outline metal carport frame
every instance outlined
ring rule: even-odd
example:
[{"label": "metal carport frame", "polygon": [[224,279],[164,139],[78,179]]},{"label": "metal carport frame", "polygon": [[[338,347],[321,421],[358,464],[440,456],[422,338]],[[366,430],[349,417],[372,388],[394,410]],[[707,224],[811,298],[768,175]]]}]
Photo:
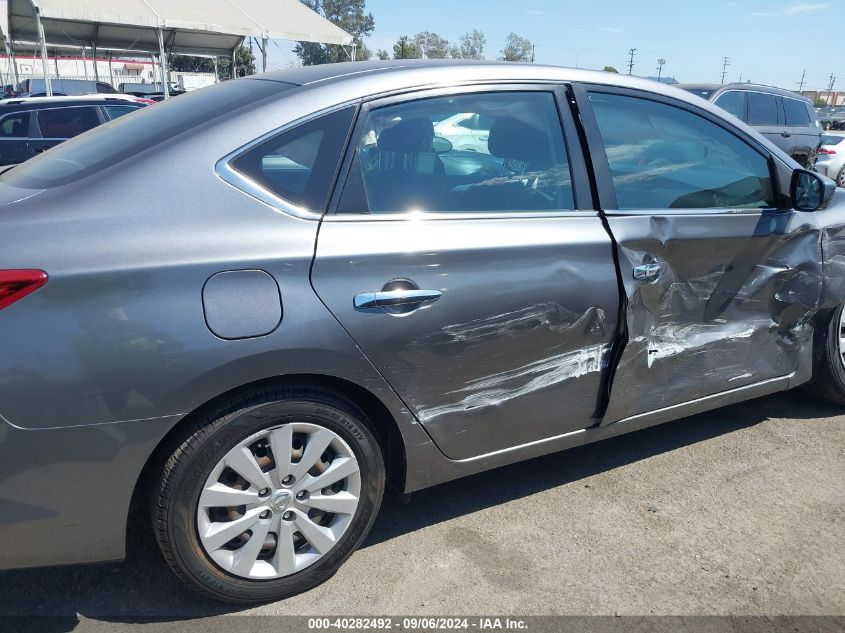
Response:
[{"label": "metal carport frame", "polygon": [[89,46],[95,50],[100,49],[159,55],[165,93],[167,97],[167,55],[171,53],[218,57],[234,57],[246,37],[253,37],[262,41],[263,67],[266,71],[267,44],[270,38],[354,46],[353,37],[297,0],[224,0],[0,0],[0,33],[8,55],[14,59],[14,43],[36,44],[40,47],[47,94],[52,94],[47,66],[47,46]]}]

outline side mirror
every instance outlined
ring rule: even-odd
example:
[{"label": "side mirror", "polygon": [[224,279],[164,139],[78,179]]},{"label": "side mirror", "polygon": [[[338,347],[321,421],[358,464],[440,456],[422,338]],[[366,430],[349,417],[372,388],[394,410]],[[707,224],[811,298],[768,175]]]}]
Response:
[{"label": "side mirror", "polygon": [[829,204],[837,185],[831,180],[819,174],[801,169],[796,169],[793,173],[790,189],[791,206],[796,210],[803,211],[815,211],[823,209]]},{"label": "side mirror", "polygon": [[452,143],[448,139],[439,136],[435,136],[432,140],[432,147],[433,151],[437,154],[444,154],[452,151],[453,147]]}]

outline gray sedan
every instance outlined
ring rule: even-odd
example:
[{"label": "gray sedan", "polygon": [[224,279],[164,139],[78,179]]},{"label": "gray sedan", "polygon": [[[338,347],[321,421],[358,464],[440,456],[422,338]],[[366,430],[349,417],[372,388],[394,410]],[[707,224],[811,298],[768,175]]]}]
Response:
[{"label": "gray sedan", "polygon": [[[0,175],[0,536],[0,568],[116,560],[124,557],[126,522],[150,520],[164,558],[186,585],[215,599],[246,603],[289,597],[328,579],[367,537],[387,485],[408,493],[452,479],[800,385],[844,406],[845,193],[821,175],[805,171],[764,138],[719,108],[679,89],[628,76],[542,66],[491,63],[379,62],[304,68],[222,83],[101,126]],[[469,153],[434,135],[434,121],[467,112],[490,125],[485,147]]]}]

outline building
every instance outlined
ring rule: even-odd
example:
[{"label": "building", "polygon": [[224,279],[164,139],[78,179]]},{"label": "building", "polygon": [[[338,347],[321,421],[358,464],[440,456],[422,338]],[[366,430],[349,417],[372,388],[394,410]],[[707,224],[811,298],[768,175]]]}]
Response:
[{"label": "building", "polygon": [[800,94],[811,99],[814,103],[818,99],[823,100],[828,106],[845,106],[845,91],[838,90],[828,91],[826,88],[821,90],[803,90]]},{"label": "building", "polygon": [[[117,89],[121,83],[152,83],[161,81],[160,66],[149,59],[120,57],[110,58],[95,58],[80,56],[56,56],[48,58],[48,72],[52,78],[97,80],[111,84]],[[215,83],[217,77],[212,73],[199,73],[170,71],[170,81],[187,90],[191,90]],[[41,57],[30,55],[15,55],[18,82],[28,79],[43,79],[44,75]],[[15,84],[15,70],[13,61],[3,53],[0,57],[0,85]]]}]

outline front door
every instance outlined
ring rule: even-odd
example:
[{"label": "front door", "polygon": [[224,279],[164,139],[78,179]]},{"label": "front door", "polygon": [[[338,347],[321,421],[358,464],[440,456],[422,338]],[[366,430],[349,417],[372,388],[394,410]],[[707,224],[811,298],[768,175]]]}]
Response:
[{"label": "front door", "polygon": [[587,130],[608,224],[617,242],[620,273],[627,297],[627,340],[615,370],[604,423],[685,403],[695,399],[784,377],[795,371],[801,355],[812,349],[809,318],[819,298],[818,238],[807,215],[778,208],[778,185],[771,159],[762,146],[704,111],[668,99],[622,90],[579,88],[579,105]]},{"label": "front door", "polygon": [[[618,291],[611,241],[591,201],[589,183],[568,110],[560,111],[561,96],[549,87],[472,87],[472,91],[426,92],[365,106],[354,136],[344,185],[334,201],[335,209],[321,223],[312,278],[316,292],[449,458],[464,459],[572,432],[593,425],[617,323]],[[446,136],[434,137],[436,123],[458,113],[475,113],[490,124],[485,151],[460,149]],[[575,151],[567,152],[562,126],[571,145]]]}]

